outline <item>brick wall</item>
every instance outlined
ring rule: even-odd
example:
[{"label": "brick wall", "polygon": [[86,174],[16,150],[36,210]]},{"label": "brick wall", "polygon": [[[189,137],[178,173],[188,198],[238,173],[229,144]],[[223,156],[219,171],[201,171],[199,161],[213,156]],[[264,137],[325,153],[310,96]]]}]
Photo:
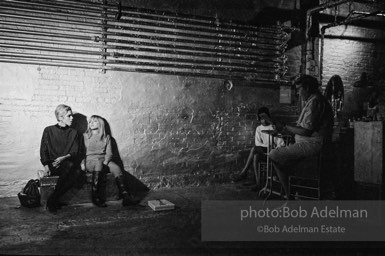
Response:
[{"label": "brick wall", "polygon": [[[254,131],[257,125],[256,112],[259,107],[266,106],[270,108],[273,115],[284,117],[294,113],[295,107],[282,108],[279,104],[279,88],[259,88],[236,81],[232,90],[227,90],[221,79],[213,79],[108,71],[104,74],[95,70],[0,63],[0,70],[0,143],[0,196],[14,196],[24,185],[28,179],[36,178],[36,171],[42,168],[39,159],[39,149],[42,132],[45,127],[56,123],[54,110],[58,104],[63,103],[71,106],[76,115],[74,126],[82,133],[86,127],[86,118],[94,114],[100,115],[107,120],[117,144],[125,169],[151,188],[192,185],[202,185],[228,180],[230,173],[241,168],[254,139]],[[231,11],[232,18],[245,11],[243,7],[238,11],[230,6],[224,13]]]},{"label": "brick wall", "polygon": [[0,104],[0,124],[2,131],[0,161],[2,189],[11,183],[14,192],[21,187],[21,183],[30,178],[35,178],[37,170],[42,168],[39,159],[39,148],[41,136],[44,127],[56,123],[54,109],[60,103],[69,104],[82,120],[78,119],[74,126],[84,131],[84,118],[96,114],[106,118],[110,126],[126,170],[142,180],[145,184],[152,187],[197,184],[205,184],[214,180],[228,179],[228,173],[243,164],[242,152],[250,148],[257,123],[255,119],[256,110],[261,106],[269,106],[273,112],[279,112],[279,90],[238,86],[228,91],[223,84],[223,80],[132,73],[114,72],[100,73],[95,70],[90,70],[11,64],[1,64],[0,69],[2,74]]},{"label": "brick wall", "polygon": [[[346,90],[351,91],[353,83],[359,79],[362,72],[367,72],[370,77],[374,79],[380,75],[381,69],[385,67],[385,51],[384,44],[385,34],[383,30],[368,29],[352,26],[338,26],[326,30],[326,35],[341,36],[342,39],[328,38],[324,40],[323,73],[323,79],[322,84],[326,85],[330,78],[336,74],[341,76]],[[358,38],[357,40],[347,39],[343,39],[343,36],[351,38],[353,37]]]}]

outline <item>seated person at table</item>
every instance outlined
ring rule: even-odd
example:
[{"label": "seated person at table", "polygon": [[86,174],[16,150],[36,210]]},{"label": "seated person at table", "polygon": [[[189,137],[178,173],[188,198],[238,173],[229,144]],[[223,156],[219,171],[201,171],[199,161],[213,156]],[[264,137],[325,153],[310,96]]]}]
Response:
[{"label": "seated person at table", "polygon": [[[250,167],[253,161],[254,172],[257,173],[257,168],[259,161],[266,158],[267,149],[270,135],[262,132],[264,130],[274,130],[273,126],[270,119],[270,114],[268,108],[262,106],[258,111],[258,119],[262,125],[257,126],[255,134],[255,146],[251,150],[245,166],[240,173],[235,176],[234,181],[239,181],[247,177],[247,172]],[[280,147],[285,145],[284,141],[279,138],[274,138],[274,142],[272,146],[276,146]],[[257,179],[257,185],[259,185],[259,181]]]},{"label": "seated person at table", "polygon": [[295,143],[287,146],[274,149],[270,152],[269,156],[287,197],[289,200],[288,187],[289,168],[301,159],[308,157],[316,156],[320,154],[322,149],[326,144],[330,143],[334,124],[332,107],[326,98],[320,93],[317,79],[308,75],[304,75],[295,80],[296,88],[299,92],[300,96],[305,103],[296,126],[284,126],[277,124],[276,128],[283,133],[290,133],[295,135]]},{"label": "seated person at table", "polygon": [[125,186],[122,170],[116,163],[112,161],[113,157],[111,143],[111,138],[109,134],[106,134],[105,123],[103,118],[96,115],[92,115],[89,120],[88,129],[84,134],[85,154],[85,158],[80,165],[82,169],[92,173],[92,202],[99,207],[106,207],[104,193],[106,189],[104,180],[106,172],[108,169],[114,176],[120,194],[123,199],[121,204],[124,206],[132,205],[138,203],[133,200],[132,195],[128,192]]},{"label": "seated person at table", "polygon": [[41,162],[44,167],[44,176],[59,176],[54,192],[49,197],[47,201],[47,207],[50,212],[55,212],[62,207],[59,200],[70,188],[72,188],[81,176],[80,163],[81,152],[80,152],[81,138],[76,130],[70,127],[72,125],[73,117],[71,108],[67,105],[61,104],[55,109],[55,115],[58,122],[56,125],[49,126],[44,129],[43,135],[41,141],[40,152]]}]

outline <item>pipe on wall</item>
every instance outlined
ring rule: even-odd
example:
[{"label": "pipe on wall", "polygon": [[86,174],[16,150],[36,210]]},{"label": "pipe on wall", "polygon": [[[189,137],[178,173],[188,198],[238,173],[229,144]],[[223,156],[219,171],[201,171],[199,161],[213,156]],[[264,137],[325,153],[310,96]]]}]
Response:
[{"label": "pipe on wall", "polygon": [[[163,11],[162,12],[130,7],[119,7],[126,18],[130,16],[146,20],[151,20],[157,24],[160,22],[171,24],[183,25],[183,30],[190,26],[200,29],[208,29],[217,33],[228,33],[236,35],[241,35],[253,33],[255,34],[261,32],[276,34],[282,30],[282,27],[278,26],[274,27],[256,27],[242,24],[242,25],[232,22],[221,21],[215,18],[210,18],[203,16],[196,16],[179,14]],[[107,6],[109,8],[117,8],[117,10],[107,11],[108,17],[110,18],[114,18],[119,8],[114,5],[105,5],[93,4],[91,5],[82,1],[57,1],[54,6],[46,4],[46,1],[42,3],[36,0],[34,1],[32,7],[30,1],[20,0],[5,0],[3,1],[19,4],[16,6],[23,6],[28,5],[30,6],[29,11],[34,6],[53,8],[60,11],[59,13],[66,11],[75,11],[98,14],[91,17],[100,17],[100,10],[103,10],[103,6]],[[63,4],[67,2],[71,4],[69,5]],[[112,19],[108,21],[116,21],[116,19]],[[171,28],[176,28],[175,26],[169,26]],[[82,6],[81,4],[87,4]]]},{"label": "pipe on wall", "polygon": [[[100,11],[97,10],[93,11],[89,8],[83,8],[79,5],[75,7],[66,5],[62,3],[56,3],[54,7],[52,4],[48,4],[45,2],[39,3],[41,2],[35,1],[32,4],[30,1],[20,0],[3,0],[7,2],[8,2],[8,6],[12,6],[14,5],[9,5],[9,3],[17,4],[14,6],[21,6],[38,7],[49,8],[59,10],[62,12],[66,12],[65,11],[69,13],[71,11],[75,12],[79,12],[81,11],[86,12],[89,14],[96,14],[95,16],[101,17],[100,16]],[[111,14],[113,13],[111,10]]]},{"label": "pipe on wall", "polygon": [[[139,15],[136,15],[136,17],[130,17],[129,15],[125,15],[123,20],[119,21],[120,22],[117,26],[125,26],[121,24],[127,23],[131,25],[136,24],[142,26],[149,26],[160,27],[163,29],[167,28],[172,29],[178,29],[188,31],[192,31],[201,33],[204,32],[210,33],[221,34],[224,39],[226,38],[226,34],[230,35],[229,40],[234,38],[234,36],[239,36],[243,38],[247,37],[251,38],[258,34],[258,39],[261,35],[261,33],[270,34],[275,37],[279,28],[273,29],[272,28],[266,29],[253,27],[255,29],[241,32],[234,29],[224,29],[220,27],[216,26],[209,27],[199,26],[195,26],[181,23],[179,24],[175,22],[170,23],[170,21],[168,18],[163,24],[159,24],[160,18],[155,19],[152,17],[143,18]],[[85,14],[77,14],[63,13],[62,10],[56,12],[50,11],[46,11],[39,9],[34,9],[32,4],[29,8],[24,8],[25,4],[29,2],[25,2],[19,1],[24,4],[20,7],[7,6],[2,9],[5,10],[16,10],[23,11],[28,13],[35,12],[35,16],[37,16],[36,13],[43,14],[47,14],[52,15],[52,13],[61,16],[65,15],[65,19],[54,19],[57,20],[66,21],[68,17],[72,17],[84,19],[86,18],[93,19],[97,19],[101,18],[101,15],[96,16],[92,16]],[[118,21],[113,17],[115,16],[110,15],[108,21],[112,22],[114,26],[114,22]],[[112,13],[107,11],[106,14],[110,14]],[[86,9],[83,11],[88,13]]]},{"label": "pipe on wall", "polygon": [[[244,71],[245,69],[251,71],[261,71],[262,69],[257,69],[258,65],[245,65],[247,64],[239,65],[241,64],[234,65],[230,63],[222,62],[218,65],[218,62],[210,61],[206,61],[193,59],[173,58],[166,57],[148,56],[142,56],[133,54],[109,53],[106,52],[101,54],[104,56],[110,56],[115,58],[119,57],[146,60],[150,60],[157,61],[158,65],[164,65],[166,68],[171,66],[165,62],[172,62],[177,63],[173,65],[175,68],[180,67],[187,67],[186,64],[181,63],[189,63],[193,65],[189,68],[208,69],[216,69],[214,63],[218,66],[222,68],[218,69],[223,71],[230,70],[235,71],[240,70]],[[79,54],[82,55],[92,55],[97,57],[101,56],[100,55],[99,51],[79,50],[69,49],[57,47],[28,45],[24,43],[29,41],[23,40],[19,45],[3,43],[0,43],[0,48],[9,49],[13,49],[40,51],[44,52],[61,53],[67,53],[73,55]],[[118,61],[106,61],[106,63],[128,63],[130,62]],[[209,65],[209,67],[199,66],[193,66],[194,64]],[[268,69],[267,63],[264,65],[260,65],[259,68],[263,67]],[[277,68],[277,63],[270,66],[276,68]],[[151,66],[153,64],[147,64]],[[18,42],[17,38],[15,41]]]},{"label": "pipe on wall", "polygon": [[[146,59],[147,57],[151,58],[153,56],[148,56],[137,54],[128,54],[117,52],[115,50],[122,50],[132,52],[142,52],[165,53],[179,56],[180,55],[186,56],[192,58],[198,55],[207,59],[217,59],[217,55],[205,53],[201,54],[196,52],[192,53],[191,52],[171,51],[167,50],[163,51],[158,49],[143,48],[136,46],[130,47],[116,46],[112,45],[108,45],[107,49],[113,51],[109,56],[116,58],[123,57],[130,57]],[[238,56],[222,54],[220,55],[229,59],[229,62],[238,61],[237,66],[245,66],[264,67],[269,66],[273,67],[278,63],[284,62],[281,58],[267,58],[255,57],[251,56],[250,58],[239,58]],[[22,45],[26,45],[38,43],[43,44],[55,44],[59,45],[59,46],[63,44],[62,40],[47,38],[40,39],[36,38],[25,37],[21,35],[14,35],[10,36],[4,35],[6,36],[0,36],[0,40],[11,41],[18,43],[22,43]],[[67,46],[74,46],[91,48],[100,49],[105,46],[97,43],[93,45],[88,43],[71,42],[69,41],[64,44]],[[177,59],[175,58],[163,57],[164,60]],[[226,65],[228,64],[222,61],[221,65]],[[246,64],[240,61],[250,61]],[[192,59],[190,60],[194,62],[196,60]],[[209,63],[214,64],[213,61]],[[202,61],[203,64],[206,61]],[[56,48],[52,49],[55,51]]]},{"label": "pipe on wall", "polygon": [[[5,0],[0,3],[2,18],[0,22],[0,49],[4,51],[3,58],[9,60],[11,53],[13,63],[17,57],[21,61],[38,62],[36,52],[40,53],[43,63],[55,63],[76,66],[80,66],[92,59],[105,70],[130,71],[132,65],[140,66],[137,70],[159,73],[170,73],[174,71],[179,74],[191,73],[191,75],[219,76],[218,72],[222,72],[221,77],[236,77],[280,80],[286,70],[284,52],[288,38],[287,34],[281,27],[263,28],[223,21],[213,18],[202,17],[111,5],[105,0],[100,4],[81,1],[62,0],[49,2],[38,0]],[[115,14],[119,11],[122,15],[118,21]],[[71,55],[75,55],[73,59],[76,64],[70,63]],[[84,62],[76,56],[84,56]],[[21,49],[25,53],[18,53]]]},{"label": "pipe on wall", "polygon": [[352,0],[333,0],[317,6],[308,10],[307,9],[306,16],[305,29],[306,43],[304,44],[303,51],[302,63],[301,63],[304,68],[306,68],[307,57],[307,53],[308,43],[310,39],[310,37],[309,33],[312,26],[312,15],[317,12],[319,12],[328,8],[331,8],[345,3],[350,1]]},{"label": "pipe on wall", "polygon": [[0,56],[0,62],[20,64],[40,65],[51,66],[56,66],[73,68],[96,69],[101,71],[104,69],[113,71],[132,72],[153,73],[173,75],[186,76],[194,76],[212,78],[227,79],[251,80],[257,84],[262,83],[266,85],[269,84],[276,84],[277,82],[286,83],[286,80],[280,80],[273,76],[269,78],[265,76],[257,75],[246,77],[242,74],[234,74],[230,76],[219,73],[219,74],[196,72],[179,71],[171,70],[162,70],[161,72],[157,69],[129,67],[118,67],[108,66],[104,67],[99,65],[93,65],[89,63],[86,65],[83,63],[77,63],[74,59],[73,63],[62,61],[55,61],[43,60],[39,58],[35,60],[17,59],[12,59],[4,58],[4,56]]},{"label": "pipe on wall", "polygon": [[62,27],[57,26],[57,24],[50,24],[44,23],[46,24],[35,24],[30,22],[26,22],[6,21],[0,21],[0,25],[9,26],[20,26],[24,28],[39,29],[45,29],[49,31],[52,30],[70,33],[75,32],[73,33],[90,34],[96,35],[100,34],[100,29],[97,30],[87,29],[74,28]]},{"label": "pipe on wall", "polygon": [[[209,49],[197,47],[173,47],[173,50],[162,50],[160,49],[162,45],[156,43],[152,44],[138,43],[134,41],[130,41],[126,40],[125,43],[131,42],[133,46],[131,47],[115,45],[109,45],[106,49],[115,50],[120,50],[144,52],[163,53],[178,55],[192,56],[195,57],[198,55],[202,57],[209,58],[227,57],[228,59],[236,61],[251,61],[251,64],[261,62],[282,63],[282,58],[268,58],[268,56],[275,56],[267,51],[260,51],[260,54],[256,54],[249,52],[241,52],[235,51],[229,54],[227,49]],[[91,40],[91,37],[70,37],[65,34],[53,33],[55,34],[47,33],[38,33],[34,32],[30,33],[24,30],[19,30],[18,33],[26,33],[24,34],[11,34],[12,30],[0,30],[0,32],[4,33],[8,32],[7,38],[1,38],[4,40],[12,40],[17,43],[19,38],[22,38],[21,42],[30,43],[53,43],[64,44],[62,40],[47,38],[49,35],[66,39],[72,38],[70,39],[88,40],[87,43],[65,42],[65,45],[70,45],[87,47],[100,48],[102,45]],[[142,44],[154,48],[148,48],[140,47]],[[107,40],[107,42],[120,42],[113,40]],[[26,37],[29,35],[34,35],[34,38]],[[39,40],[40,39],[35,36],[44,37]],[[188,50],[184,52],[180,50]],[[236,54],[240,53],[240,57]]]},{"label": "pipe on wall", "polygon": [[[53,28],[58,31],[70,33],[72,32],[95,35],[97,34],[97,31],[91,31],[75,28],[76,29],[71,28],[71,29],[61,27],[57,27],[53,24],[33,24],[24,22],[6,21],[0,21],[0,25],[19,26],[23,26],[24,28],[39,29],[46,29],[48,34]],[[282,46],[282,41],[274,40],[273,42],[277,43],[276,45],[272,44],[255,43],[251,41],[242,41],[246,43],[231,44],[215,43],[214,45],[217,47],[221,47],[223,46],[240,48],[240,44],[244,46],[250,45],[245,49],[265,50],[281,50]],[[195,40],[193,41],[186,39],[181,40],[177,40],[170,38],[164,38],[151,36],[141,35],[137,35],[133,36],[132,34],[128,37],[134,37],[144,39],[154,39],[171,41],[176,42],[174,41],[189,43],[200,43],[212,46],[213,44],[205,41],[199,41]],[[106,35],[112,35],[116,36],[123,37],[127,36],[127,34],[110,32]],[[116,42],[124,42],[124,40],[116,39]],[[169,47],[171,44],[163,44],[164,47]],[[188,47],[188,46],[184,49],[189,48],[190,50],[194,50],[194,47]],[[141,45],[146,43],[139,42],[135,43]],[[243,52],[234,52],[234,54],[240,54]],[[17,30],[21,32],[26,30]],[[158,42],[157,45],[161,45]],[[89,32],[94,32],[90,34]],[[227,50],[224,52],[228,52]],[[109,41],[113,42],[112,40]]]},{"label": "pipe on wall", "polygon": [[[120,23],[124,23],[135,24],[143,26],[161,26],[163,28],[187,30],[191,31],[200,32],[214,33],[229,34],[233,36],[238,36],[245,37],[245,32],[250,37],[256,36],[256,32],[251,31],[240,32],[229,29],[225,29],[214,27],[208,27],[189,25],[181,23],[179,24],[175,22],[171,23],[171,25],[169,21],[163,24],[159,24],[160,19],[148,18],[143,18],[138,15],[136,17],[132,16],[126,15],[122,21],[119,20]],[[34,9],[33,6],[29,8],[8,6],[1,8],[6,11],[8,10],[28,12],[33,12],[39,14],[47,14],[51,15],[54,14],[60,16],[58,17],[64,16],[65,19],[69,17],[73,18],[90,19],[99,19],[101,14],[95,16],[84,14],[78,14],[64,13],[61,11],[47,11],[39,9]],[[269,33],[273,35],[271,36],[276,36],[276,31],[258,29],[258,33]],[[112,22],[117,21],[112,15],[108,16],[113,19],[107,20]],[[108,13],[106,11],[106,16]]]},{"label": "pipe on wall", "polygon": [[[210,63],[203,63],[199,61],[192,63],[188,61],[184,61],[180,59],[176,60],[169,60],[167,64],[163,59],[157,59],[155,56],[152,60],[155,62],[146,62],[142,60],[138,61],[134,58],[130,58],[130,60],[106,60],[98,58],[90,59],[78,55],[85,55],[90,53],[84,51],[70,52],[75,55],[71,57],[61,56],[56,56],[40,54],[30,54],[32,53],[25,54],[13,51],[9,51],[2,54],[0,57],[15,58],[19,58],[36,59],[40,56],[41,59],[45,60],[64,61],[87,62],[87,63],[91,62],[103,64],[113,64],[142,66],[157,67],[171,68],[178,69],[189,69],[217,71],[219,72],[228,71],[242,73],[257,72],[261,74],[274,74],[276,73],[267,68],[257,68],[249,67],[239,68],[239,66],[219,65],[214,66]],[[0,44],[0,47],[8,48],[8,47]],[[48,51],[45,49],[40,50],[43,52]],[[109,53],[102,53],[107,56]],[[68,53],[70,53],[66,51],[60,51]],[[99,57],[98,54],[94,56]],[[15,47],[10,47],[13,49]]]},{"label": "pipe on wall", "polygon": [[323,25],[321,29],[321,33],[320,60],[320,72],[319,70],[320,75],[319,78],[322,85],[323,62],[324,48],[324,40],[326,29],[337,26],[348,24],[357,20],[372,16],[376,16],[381,11],[374,11],[376,12],[369,13],[365,13],[355,17],[348,18],[344,20],[339,22],[333,23],[324,26]]},{"label": "pipe on wall", "polygon": [[[213,40],[217,40],[216,46],[233,46],[238,48],[243,46],[249,49],[274,49],[279,50],[286,39],[281,37],[267,38],[261,36],[260,39],[269,40],[269,44],[263,44],[257,42],[251,38],[245,38],[227,37],[221,36],[219,42],[217,37],[213,36],[208,36],[201,34],[194,34],[171,32],[139,28],[127,27],[118,27],[121,29],[116,29],[116,25],[103,25],[101,29],[113,29],[120,31],[142,33],[161,34],[162,37],[150,35],[136,35],[136,37],[143,39],[171,40],[175,42],[194,43],[207,44],[211,45]],[[43,17],[33,17],[33,20],[48,22],[52,22],[55,24],[32,24],[24,22],[6,21],[2,21],[2,24],[7,25],[21,25],[24,27],[48,29],[54,29],[69,32],[90,33],[88,32],[100,33],[100,25],[86,28],[88,30],[71,28],[71,30],[61,27],[57,27],[56,22],[59,20]],[[26,15],[5,14],[0,12],[2,14],[6,17],[22,18],[24,19],[29,17]],[[109,32],[105,32],[106,35],[112,35],[122,37],[126,36],[128,33]],[[190,38],[191,39],[177,39],[164,37],[164,35],[173,36],[178,36]],[[84,25],[84,23],[72,21],[70,24],[77,25]],[[61,20],[65,25],[67,20]],[[196,37],[202,39],[197,41]],[[97,30],[93,30],[93,28],[97,27]],[[226,43],[220,43],[222,42],[228,42]]]},{"label": "pipe on wall", "polygon": [[306,18],[306,29],[305,29],[307,41],[309,36],[308,34],[309,30],[310,29],[312,25],[311,20],[312,15],[316,12],[319,12],[323,10],[337,6],[345,3],[350,1],[352,0],[332,0],[334,1],[329,1],[325,3],[315,7],[308,10],[307,9]]}]

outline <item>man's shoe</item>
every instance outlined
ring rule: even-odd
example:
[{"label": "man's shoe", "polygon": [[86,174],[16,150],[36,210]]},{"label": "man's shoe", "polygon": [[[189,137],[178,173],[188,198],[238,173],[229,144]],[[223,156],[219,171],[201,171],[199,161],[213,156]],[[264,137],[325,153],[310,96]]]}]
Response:
[{"label": "man's shoe", "polygon": [[107,205],[107,204],[103,201],[98,198],[93,198],[92,201],[95,206],[103,208],[108,206]]},{"label": "man's shoe", "polygon": [[127,193],[123,193],[122,196],[123,200],[122,198],[122,205],[125,206],[137,205],[140,201],[135,199],[132,195],[126,192]]},{"label": "man's shoe", "polygon": [[48,209],[48,211],[52,213],[56,213],[58,209],[57,207],[57,203],[53,200],[52,199],[48,199],[46,205],[46,209]]}]

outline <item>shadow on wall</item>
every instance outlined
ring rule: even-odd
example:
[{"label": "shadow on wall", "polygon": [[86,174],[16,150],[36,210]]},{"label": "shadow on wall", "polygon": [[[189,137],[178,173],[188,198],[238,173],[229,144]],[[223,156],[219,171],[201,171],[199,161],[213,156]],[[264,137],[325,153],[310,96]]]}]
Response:
[{"label": "shadow on wall", "polygon": [[73,115],[73,119],[72,128],[76,129],[80,134],[84,134],[87,129],[88,124],[86,116],[80,113],[76,113],[74,114]]},{"label": "shadow on wall", "polygon": [[113,157],[112,161],[116,163],[123,171],[123,174],[125,181],[130,189],[131,191],[131,189],[137,192],[145,192],[149,191],[149,188],[134,176],[132,175],[128,172],[124,170],[124,165],[122,160],[120,156],[119,149],[116,140],[113,138],[110,126],[108,122],[105,118],[102,117],[105,123],[105,130],[107,135],[110,135],[111,139],[111,144]]},{"label": "shadow on wall", "polygon": [[[112,136],[110,125],[106,119],[102,117],[105,123],[105,128],[106,134],[110,135],[111,139],[113,157],[112,161],[116,163],[123,171],[123,173],[126,183],[130,189],[136,192],[146,192],[150,189],[139,180],[128,172],[124,170],[124,165],[119,152],[118,146],[116,140]],[[86,116],[80,113],[76,113],[72,116],[74,117],[72,127],[78,131],[81,134],[85,133],[88,127],[88,122]]]}]

